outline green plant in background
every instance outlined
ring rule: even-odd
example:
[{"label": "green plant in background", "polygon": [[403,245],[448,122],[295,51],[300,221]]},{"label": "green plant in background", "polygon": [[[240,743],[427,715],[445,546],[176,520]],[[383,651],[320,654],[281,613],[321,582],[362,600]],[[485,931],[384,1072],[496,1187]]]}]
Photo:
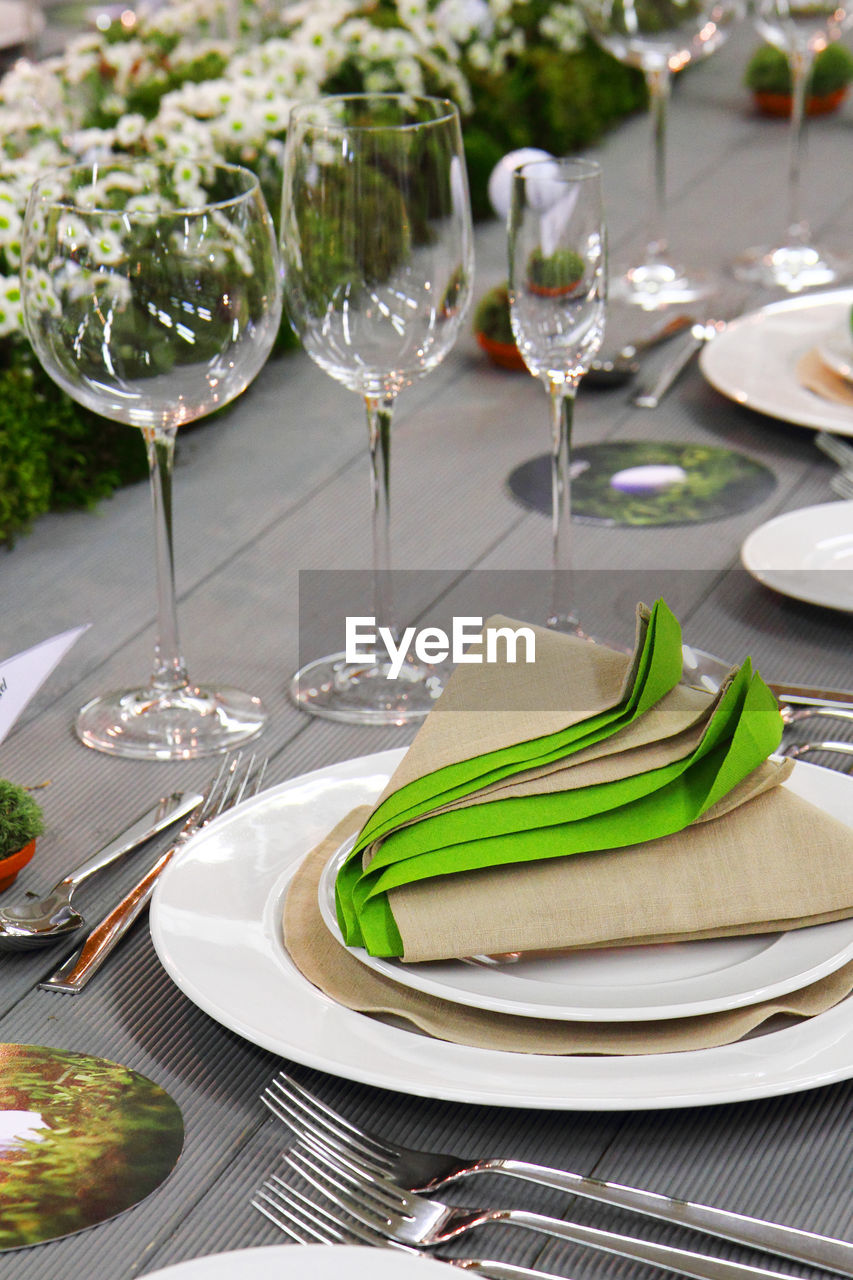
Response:
[{"label": "green plant in background", "polygon": [[472,327],[475,333],[481,333],[494,341],[509,344],[515,343],[511,326],[508,287],[505,283],[494,287],[484,294],[475,307]]},{"label": "green plant in background", "polygon": [[527,262],[527,280],[531,288],[552,292],[567,292],[575,287],[584,274],[584,263],[578,252],[565,248],[561,248],[549,255],[544,255],[540,249],[534,250]]},{"label": "green plant in background", "polygon": [[[853,79],[853,55],[840,41],[829,45],[816,56],[807,86],[807,95],[817,97],[824,97],[847,87]],[[748,62],[745,74],[745,85],[752,91],[758,93],[789,94],[791,90],[790,67],[785,53],[769,44],[756,50]]]},{"label": "green plant in background", "polygon": [[0,779],[0,860],[18,852],[43,832],[44,824],[41,808],[24,787],[4,779]]}]

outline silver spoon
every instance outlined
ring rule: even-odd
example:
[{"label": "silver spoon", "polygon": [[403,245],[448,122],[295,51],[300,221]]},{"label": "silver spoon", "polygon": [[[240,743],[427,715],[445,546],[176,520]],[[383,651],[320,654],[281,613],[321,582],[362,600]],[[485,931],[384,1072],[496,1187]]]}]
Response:
[{"label": "silver spoon", "polygon": [[83,917],[71,904],[71,896],[79,885],[100,870],[162,831],[195,808],[203,800],[200,795],[175,793],[162,799],[150,810],[137,819],[122,833],[64,877],[42,899],[35,896],[14,906],[0,908],[0,950],[24,950],[49,944],[79,929],[85,922]]}]

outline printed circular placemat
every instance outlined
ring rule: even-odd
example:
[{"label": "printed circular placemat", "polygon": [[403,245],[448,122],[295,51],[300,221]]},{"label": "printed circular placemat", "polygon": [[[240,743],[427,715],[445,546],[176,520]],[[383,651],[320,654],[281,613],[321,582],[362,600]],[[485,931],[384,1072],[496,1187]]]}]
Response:
[{"label": "printed circular placemat", "polygon": [[1,1044],[0,1057],[0,1250],[14,1249],[62,1237],[109,1218],[138,1203],[160,1185],[173,1168],[182,1150],[184,1134],[181,1112],[171,1096],[152,1081],[125,1066],[96,1057],[38,1046]]},{"label": "printed circular placemat", "polygon": [[[571,498],[573,517],[613,525],[653,526],[697,523],[722,518],[758,505],[768,497],[777,483],[773,474],[766,466],[732,450],[709,446],[635,441],[581,446],[571,452]],[[507,479],[510,492],[523,506],[551,515],[550,456],[535,457],[516,468]]]}]

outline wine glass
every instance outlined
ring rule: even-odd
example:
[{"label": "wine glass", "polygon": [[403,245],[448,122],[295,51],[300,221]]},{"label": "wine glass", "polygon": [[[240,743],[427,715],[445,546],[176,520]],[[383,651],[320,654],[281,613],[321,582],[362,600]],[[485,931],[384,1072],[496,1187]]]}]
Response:
[{"label": "wine glass", "polygon": [[190,684],[178,639],[172,541],[172,469],[177,429],[225,405],[244,390],[263,365],[277,333],[281,308],[281,275],[274,230],[255,175],[237,165],[107,161],[50,171],[34,183],[25,216],[21,274],[25,324],[37,356],[50,377],[76,401],[109,419],[140,428],[147,448],[155,526],[158,627],[151,681],[145,688],[96,697],[79,712],[75,730],[86,745],[118,756],[164,760],[184,759],[224,751],[261,733],[267,716],[258,698],[229,687],[201,687]]},{"label": "wine glass", "polygon": [[791,76],[792,100],[788,163],[787,229],[784,242],[776,247],[761,246],[747,250],[734,264],[735,275],[740,279],[768,287],[781,287],[791,292],[835,282],[846,273],[847,265],[819,248],[812,242],[809,224],[802,211],[801,184],[803,157],[805,106],[808,82],[816,55],[840,37],[853,21],[853,4],[839,0],[753,0],[752,17],[759,34],[768,42],[787,55]]},{"label": "wine glass", "polygon": [[570,600],[570,542],[571,538],[570,449],[574,401],[579,382],[601,345],[604,333],[607,286],[607,255],[600,166],[591,160],[569,159],[530,162],[514,171],[508,227],[510,315],[515,342],[529,371],[543,382],[549,394],[551,422],[552,555],[552,598],[549,626],[582,634]]},{"label": "wine glass", "polygon": [[[334,95],[295,107],[290,114],[285,150],[282,214],[282,251],[285,268],[285,300],[290,319],[307,353],[328,375],[362,397],[366,407],[371,467],[375,623],[395,633],[389,582],[389,468],[392,413],[399,392],[438,365],[452,347],[471,297],[473,273],[473,244],[471,214],[458,110],[445,99],[394,94]],[[306,711],[334,720],[370,724],[402,724],[426,716],[442,688],[442,670],[408,659],[397,675],[379,646],[369,659],[352,662],[341,652],[310,662],[296,673],[290,685],[291,698]]]},{"label": "wine glass", "polygon": [[742,0],[580,0],[580,6],[592,37],[618,61],[643,71],[650,99],[653,146],[653,193],[650,236],[643,260],[612,280],[611,297],[649,309],[691,302],[708,296],[715,289],[713,278],[701,272],[689,272],[670,256],[667,228],[666,173],[666,123],[673,73],[695,60],[708,56],[726,39],[731,22],[741,16]]}]

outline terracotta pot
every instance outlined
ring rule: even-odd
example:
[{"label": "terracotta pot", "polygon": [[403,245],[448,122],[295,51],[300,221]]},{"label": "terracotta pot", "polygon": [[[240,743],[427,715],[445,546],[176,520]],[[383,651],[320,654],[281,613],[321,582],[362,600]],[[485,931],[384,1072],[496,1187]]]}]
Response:
[{"label": "terracotta pot", "polygon": [[495,340],[478,331],[475,335],[477,342],[495,364],[502,368],[514,371],[525,371],[526,367],[515,343],[508,343]]},{"label": "terracotta pot", "polygon": [[10,887],[14,882],[19,872],[34,856],[36,845],[35,838],[17,852],[0,859],[0,892]]},{"label": "terracotta pot", "polygon": [[531,281],[526,282],[529,292],[539,296],[548,297],[558,297],[571,293],[580,281],[576,280],[568,284],[559,286],[550,286],[538,284]]},{"label": "terracotta pot", "polygon": [[[791,113],[791,95],[784,93],[773,93],[765,91],[754,91],[754,99],[761,114],[778,118],[788,117]],[[805,110],[807,115],[812,116],[824,115],[837,110],[847,95],[847,86],[827,94],[807,97]]]}]

